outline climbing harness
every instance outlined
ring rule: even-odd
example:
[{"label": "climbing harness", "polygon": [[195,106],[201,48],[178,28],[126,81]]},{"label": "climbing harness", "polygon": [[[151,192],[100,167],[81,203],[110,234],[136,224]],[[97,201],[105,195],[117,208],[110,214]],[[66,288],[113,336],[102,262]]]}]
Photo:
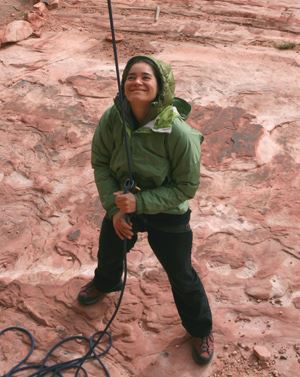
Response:
[{"label": "climbing harness", "polygon": [[[7,372],[0,377],[12,377],[17,374],[24,377],[41,377],[49,375],[53,376],[63,377],[63,372],[69,371],[73,369],[75,372],[74,377],[84,376],[88,377],[88,372],[83,366],[86,361],[91,360],[96,360],[104,372],[106,377],[110,377],[109,371],[100,358],[107,354],[112,345],[112,338],[109,329],[119,310],[124,293],[127,277],[127,261],[126,257],[127,249],[127,239],[125,238],[123,242],[123,263],[124,267],[123,284],[119,298],[112,316],[106,325],[103,331],[97,331],[89,337],[79,335],[65,338],[53,346],[47,353],[43,360],[38,364],[29,363],[25,364],[33,353],[35,348],[35,340],[31,333],[23,327],[13,326],[6,328],[0,331],[0,336],[8,332],[13,331],[19,332],[25,335],[29,340],[30,348],[26,356]],[[119,71],[118,58],[115,35],[111,0],[107,0],[114,56],[119,96],[121,103],[121,115],[124,134],[124,146],[126,150],[128,173],[128,177],[125,182],[123,189],[124,193],[132,192],[135,187],[135,183],[133,177],[131,157],[128,139],[125,122],[125,118],[123,104],[124,99],[122,91]],[[63,345],[72,341],[78,341],[82,343],[86,343],[88,350],[85,355],[65,362],[50,364],[49,360],[56,350]],[[101,350],[97,348],[101,342]],[[30,372],[29,374],[24,374],[25,371]],[[102,344],[103,340],[106,344]]]}]

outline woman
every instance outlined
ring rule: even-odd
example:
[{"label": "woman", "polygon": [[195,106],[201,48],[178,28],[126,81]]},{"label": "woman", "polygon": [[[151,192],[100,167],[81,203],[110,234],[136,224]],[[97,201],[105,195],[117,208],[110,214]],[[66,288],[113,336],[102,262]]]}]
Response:
[{"label": "woman", "polygon": [[[174,96],[175,83],[170,66],[151,57],[137,56],[129,60],[123,72],[121,87],[124,100],[122,104],[119,95],[115,100],[115,104],[104,113],[94,135],[92,145],[92,164],[101,202],[106,212],[102,225],[99,244],[98,263],[93,280],[83,287],[79,293],[78,299],[81,304],[87,305],[95,303],[106,293],[120,290],[122,286],[123,260],[123,240],[127,238],[127,248],[128,252],[134,245],[139,231],[147,231],[149,244],[168,276],[177,309],[183,325],[193,338],[193,355],[198,364],[206,364],[211,360],[213,353],[212,318],[208,300],[203,286],[191,263],[192,233],[189,225],[190,215],[188,200],[194,196],[199,185],[200,147],[203,137],[199,132],[191,128],[185,121],[191,109],[188,103]],[[126,130],[131,154],[132,166],[136,187],[132,192],[121,191],[128,176],[128,169],[122,121],[122,112],[125,118]]]}]

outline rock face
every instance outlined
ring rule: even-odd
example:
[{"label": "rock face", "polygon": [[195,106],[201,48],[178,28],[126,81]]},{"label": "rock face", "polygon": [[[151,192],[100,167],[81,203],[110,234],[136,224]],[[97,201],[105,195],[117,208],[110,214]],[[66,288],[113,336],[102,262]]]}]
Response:
[{"label": "rock face", "polygon": [[[166,276],[148,246],[146,234],[141,234],[136,246],[128,255],[128,276],[126,289],[120,309],[111,327],[113,346],[104,361],[112,376],[148,377],[152,376],[261,377],[271,376],[294,377],[299,369],[300,287],[300,227],[299,184],[300,144],[299,75],[300,11],[291,0],[267,1],[168,1],[161,3],[158,13],[156,1],[115,1],[114,9],[116,32],[122,36],[118,44],[120,68],[132,54],[152,54],[172,64],[177,82],[177,96],[182,96],[193,105],[189,123],[204,134],[201,182],[197,195],[191,202],[194,237],[193,263],[203,280],[213,309],[216,353],[212,363],[204,369],[196,365],[191,356],[190,339],[181,326],[175,308]],[[0,64],[0,230],[0,331],[10,326],[25,326],[36,338],[36,349],[28,362],[39,363],[50,348],[60,340],[72,335],[91,336],[96,330],[102,330],[112,314],[119,294],[108,295],[98,304],[84,309],[75,301],[78,289],[92,277],[96,262],[99,229],[104,213],[99,201],[90,164],[91,139],[99,118],[117,91],[112,48],[109,39],[107,3],[88,1],[60,1],[58,7],[50,10],[39,39],[29,38],[17,44],[2,46]],[[0,372],[5,373],[24,357],[28,349],[28,338],[13,332],[0,333]],[[29,2],[6,1],[0,16],[2,29],[18,15],[30,10]],[[78,340],[56,352],[63,358],[71,359],[84,352],[85,341]],[[98,363],[86,363],[89,376],[101,376]]]}]

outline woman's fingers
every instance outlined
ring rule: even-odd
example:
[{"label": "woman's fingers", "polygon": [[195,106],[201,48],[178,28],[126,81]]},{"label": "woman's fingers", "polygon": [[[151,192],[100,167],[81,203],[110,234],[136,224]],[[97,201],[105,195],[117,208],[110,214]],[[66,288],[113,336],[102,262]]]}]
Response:
[{"label": "woman's fingers", "polygon": [[132,228],[132,223],[129,221],[127,222],[124,216],[124,215],[119,212],[119,213],[115,215],[113,222],[114,227],[115,231],[119,238],[123,240],[124,238],[131,239],[133,235]]},{"label": "woman's fingers", "polygon": [[126,223],[128,222],[124,219],[121,219],[120,231],[122,234],[124,236],[129,239],[133,237],[132,227],[131,223]]},{"label": "woman's fingers", "polygon": [[119,230],[115,228],[115,231],[118,237],[122,240],[124,240],[124,236],[118,231]]},{"label": "woman's fingers", "polygon": [[114,193],[115,197],[115,202],[116,206],[123,212],[126,213],[131,213],[136,211],[136,201],[135,197],[132,193],[128,193],[124,194],[125,193],[119,191]]}]

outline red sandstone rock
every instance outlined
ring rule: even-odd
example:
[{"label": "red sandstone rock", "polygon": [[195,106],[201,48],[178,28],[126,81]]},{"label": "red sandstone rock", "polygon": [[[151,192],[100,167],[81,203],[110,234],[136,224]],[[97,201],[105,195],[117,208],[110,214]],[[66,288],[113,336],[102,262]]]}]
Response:
[{"label": "red sandstone rock", "polygon": [[[119,43],[123,41],[124,39],[124,35],[120,33],[116,33],[115,35],[115,39],[116,43]],[[112,42],[112,37],[111,33],[109,33],[105,35],[105,40],[109,42]]]},{"label": "red sandstone rock", "polygon": [[27,20],[31,25],[34,31],[36,31],[40,29],[44,24],[46,21],[46,19],[36,12],[35,12],[29,11],[31,12],[27,12],[25,16],[25,20]]},{"label": "red sandstone rock", "polygon": [[263,300],[267,300],[271,298],[272,296],[272,286],[270,280],[271,279],[266,279],[258,281],[255,279],[248,281],[245,291],[247,294],[257,299]]},{"label": "red sandstone rock", "polygon": [[7,25],[6,26],[4,30],[4,34],[2,38],[2,43],[15,42],[17,42],[28,38],[33,32],[33,30],[29,22],[20,20],[19,20],[11,22]]},{"label": "red sandstone rock", "polygon": [[51,9],[49,10],[53,9],[58,8],[59,4],[59,0],[43,0],[43,2],[47,4],[48,9]]},{"label": "red sandstone rock", "polygon": [[293,301],[293,303],[297,309],[300,309],[300,297],[296,297]]},{"label": "red sandstone rock", "polygon": [[4,33],[4,29],[0,29],[0,48],[3,40]]},{"label": "red sandstone rock", "polygon": [[255,345],[253,349],[255,355],[259,360],[266,361],[270,360],[271,356],[271,354],[269,350],[265,346]]},{"label": "red sandstone rock", "polygon": [[44,2],[40,2],[36,3],[33,7],[36,12],[38,12],[39,15],[43,17],[46,17],[48,15],[48,11],[47,7]]}]

